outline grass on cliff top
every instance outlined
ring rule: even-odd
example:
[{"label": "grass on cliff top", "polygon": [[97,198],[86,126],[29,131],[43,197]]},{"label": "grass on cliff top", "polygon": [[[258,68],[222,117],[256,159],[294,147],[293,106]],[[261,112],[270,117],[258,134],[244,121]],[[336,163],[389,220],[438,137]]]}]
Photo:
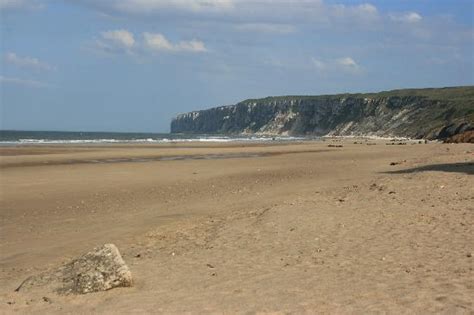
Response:
[{"label": "grass on cliff top", "polygon": [[379,92],[377,93],[350,93],[327,95],[299,95],[277,96],[272,96],[259,99],[247,99],[241,103],[283,100],[302,99],[331,99],[345,97],[370,98],[393,97],[397,96],[400,97],[412,96],[425,97],[432,100],[449,101],[453,101],[460,105],[474,106],[474,86],[464,86],[460,87],[431,88],[417,89],[403,89]]},{"label": "grass on cliff top", "polygon": [[403,89],[379,92],[377,93],[349,93],[329,95],[303,95],[266,97],[261,99],[252,99],[246,100],[240,103],[259,102],[257,103],[265,102],[291,100],[297,99],[304,100],[331,100],[350,97],[359,98],[377,98],[400,97],[420,97],[441,102],[440,106],[434,106],[437,108],[426,115],[428,116],[420,120],[420,124],[424,121],[439,121],[440,127],[446,119],[474,121],[474,86],[463,86],[461,87],[427,88],[421,89]]}]

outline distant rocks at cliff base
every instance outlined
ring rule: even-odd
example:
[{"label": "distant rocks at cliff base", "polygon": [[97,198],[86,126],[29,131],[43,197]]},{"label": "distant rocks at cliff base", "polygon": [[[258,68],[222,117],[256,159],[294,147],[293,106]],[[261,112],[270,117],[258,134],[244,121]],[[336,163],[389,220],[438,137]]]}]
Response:
[{"label": "distant rocks at cliff base", "polygon": [[447,143],[474,143],[474,130],[470,130],[452,136],[447,138],[444,142]]},{"label": "distant rocks at cliff base", "polygon": [[[389,91],[377,93],[310,96],[280,96],[246,100],[234,105],[224,106],[177,115],[171,124],[172,133],[232,134],[297,135],[332,136],[362,136],[403,137],[417,139],[443,140],[474,129],[474,86],[458,87],[427,89],[410,89]],[[466,139],[459,136],[457,142]]]},{"label": "distant rocks at cliff base", "polygon": [[108,290],[119,287],[128,287],[132,286],[132,276],[130,270],[123,260],[117,248],[114,244],[106,244],[85,254],[54,270],[49,271],[28,278],[14,291],[32,290],[40,288],[44,288],[62,295],[75,294],[83,294]]},{"label": "distant rocks at cliff base", "polygon": [[467,122],[463,122],[461,123],[452,123],[445,126],[440,129],[434,137],[435,138],[444,140],[453,137],[453,136],[462,134],[468,131],[474,130],[474,126],[471,123]]}]

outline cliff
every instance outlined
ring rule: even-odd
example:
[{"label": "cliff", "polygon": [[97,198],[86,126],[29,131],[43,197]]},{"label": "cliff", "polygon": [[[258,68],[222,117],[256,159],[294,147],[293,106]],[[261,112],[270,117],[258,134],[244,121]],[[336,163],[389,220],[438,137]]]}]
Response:
[{"label": "cliff", "polygon": [[224,106],[177,115],[171,124],[171,133],[233,134],[302,135],[319,135],[390,136],[415,138],[444,139],[463,132],[474,129],[474,86],[430,89],[413,89],[397,90],[377,93],[310,96],[284,96],[245,100],[235,105]]}]

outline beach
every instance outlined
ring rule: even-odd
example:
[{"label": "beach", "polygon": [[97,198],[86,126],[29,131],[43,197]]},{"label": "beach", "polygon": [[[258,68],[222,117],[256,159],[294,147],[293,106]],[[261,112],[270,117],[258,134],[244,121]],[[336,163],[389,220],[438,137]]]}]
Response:
[{"label": "beach", "polygon": [[[472,144],[451,144],[339,138],[322,141],[198,143],[10,146],[0,148],[1,211],[0,282],[0,313],[75,314],[104,313],[363,313],[421,313],[472,314],[474,310],[474,148]],[[134,286],[90,294],[62,296],[42,289],[14,292],[21,282],[28,277],[61,265],[79,255],[105,243],[114,243],[133,274]]]}]

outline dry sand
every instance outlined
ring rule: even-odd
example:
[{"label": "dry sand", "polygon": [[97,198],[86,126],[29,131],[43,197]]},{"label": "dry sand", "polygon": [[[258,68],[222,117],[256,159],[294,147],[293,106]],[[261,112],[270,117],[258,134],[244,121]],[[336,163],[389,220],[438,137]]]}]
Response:
[{"label": "dry sand", "polygon": [[[473,144],[412,144],[387,146],[384,141],[369,141],[377,145],[355,144],[351,140],[342,141],[343,148],[327,147],[332,141],[266,145],[234,144],[68,146],[0,148],[1,196],[0,313],[76,314],[103,313],[389,313],[474,313],[474,183]],[[135,283],[133,287],[77,296],[60,296],[47,291],[12,292],[27,277],[57,266],[103,243],[116,243],[132,272]]]}]

